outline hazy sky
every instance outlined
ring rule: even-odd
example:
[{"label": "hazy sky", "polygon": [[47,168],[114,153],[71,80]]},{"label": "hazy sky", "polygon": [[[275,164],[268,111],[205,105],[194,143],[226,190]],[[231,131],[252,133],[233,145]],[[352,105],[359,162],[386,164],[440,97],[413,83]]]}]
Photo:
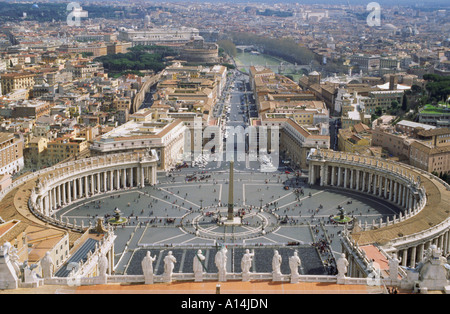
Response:
[{"label": "hazy sky", "polygon": [[[397,5],[410,5],[419,7],[424,6],[424,7],[435,6],[446,6],[450,7],[450,0],[394,0],[396,1],[388,0],[216,0],[185,0],[188,2],[207,2],[211,3],[218,2],[225,3],[223,2],[246,3],[289,3],[312,4],[316,3],[319,4],[340,4],[361,5],[366,5],[371,2],[377,2],[381,5],[386,5],[390,6]],[[163,0],[163,2],[183,2],[183,0]],[[154,2],[153,0],[149,2]]]}]

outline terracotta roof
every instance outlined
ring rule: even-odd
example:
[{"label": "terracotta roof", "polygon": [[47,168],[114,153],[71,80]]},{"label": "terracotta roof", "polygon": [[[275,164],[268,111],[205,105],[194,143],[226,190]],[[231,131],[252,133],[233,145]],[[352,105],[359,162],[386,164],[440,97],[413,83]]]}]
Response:
[{"label": "terracotta roof", "polygon": [[417,133],[420,136],[426,136],[424,137],[433,136],[449,134],[450,136],[450,128],[444,127],[446,128],[438,128],[427,130],[422,130]]},{"label": "terracotta roof", "polygon": [[416,215],[408,219],[389,226],[366,231],[352,232],[352,238],[360,245],[365,245],[378,243],[382,245],[394,239],[404,236],[410,235],[428,230],[431,226],[435,226],[450,217],[448,210],[450,207],[450,192],[440,183],[434,177],[426,176],[409,167],[405,166],[409,172],[413,172],[416,177],[420,176],[422,184],[428,196],[426,206]]}]

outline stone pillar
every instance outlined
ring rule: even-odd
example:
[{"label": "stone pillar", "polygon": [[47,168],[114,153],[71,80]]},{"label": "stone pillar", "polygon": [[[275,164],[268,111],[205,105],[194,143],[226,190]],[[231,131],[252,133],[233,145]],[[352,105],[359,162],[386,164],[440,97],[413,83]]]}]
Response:
[{"label": "stone pillar", "polygon": [[62,197],[63,195],[62,202],[65,204],[67,204],[67,197],[66,184],[69,182],[64,182],[62,185]]},{"label": "stone pillar", "polygon": [[116,190],[119,190],[120,188],[120,179],[121,175],[120,174],[120,170],[118,169],[115,170],[116,184]]},{"label": "stone pillar", "polygon": [[407,210],[409,209],[408,204],[408,200],[409,190],[407,186],[404,186],[404,206]]},{"label": "stone pillar", "polygon": [[89,190],[88,181],[88,176],[86,176],[84,177],[85,185],[84,189],[85,195],[85,197],[88,197]]},{"label": "stone pillar", "polygon": [[448,251],[448,231],[444,233],[443,248],[443,254],[446,255]]},{"label": "stone pillar", "polygon": [[366,187],[367,183],[367,176],[368,174],[365,170],[363,173],[363,178],[361,190],[363,192],[365,192]]},{"label": "stone pillar", "polygon": [[309,184],[313,185],[315,182],[315,175],[314,170],[315,166],[312,164],[310,165],[309,178]]},{"label": "stone pillar", "polygon": [[141,187],[144,187],[145,185],[145,177],[144,168],[141,164],[140,169],[140,179]]},{"label": "stone pillar", "polygon": [[77,199],[81,198],[82,196],[82,188],[83,190],[82,183],[82,178],[78,178],[77,183],[78,181],[78,187],[77,185],[78,191],[78,195]]},{"label": "stone pillar", "polygon": [[54,188],[50,191],[52,191],[52,202],[53,208],[51,209],[56,210],[57,205],[56,192],[56,188]]},{"label": "stone pillar", "polygon": [[40,196],[39,199],[39,209],[42,215],[43,213],[44,215],[44,207],[43,196]]},{"label": "stone pillar", "polygon": [[127,172],[125,167],[122,171],[122,176],[123,188],[126,188],[127,186]]},{"label": "stone pillar", "polygon": [[372,192],[375,196],[377,193],[377,182],[378,176],[377,174],[373,174],[373,192]]},{"label": "stone pillar", "polygon": [[157,182],[157,166],[156,164],[150,167],[151,175],[152,184],[155,185]]},{"label": "stone pillar", "polygon": [[78,179],[75,179],[74,178],[72,187],[73,191],[73,199],[74,201],[78,199],[77,184],[78,186]]},{"label": "stone pillar", "polygon": [[410,265],[410,267],[415,268],[416,260],[416,248],[415,246],[411,248]]},{"label": "stone pillar", "polygon": [[378,178],[378,189],[379,187],[378,193],[378,197],[382,198],[380,197],[382,197],[383,185],[383,177],[379,175]]},{"label": "stone pillar", "polygon": [[403,251],[402,258],[402,266],[407,266],[407,265],[408,249],[404,249]]},{"label": "stone pillar", "polygon": [[342,178],[342,167],[339,166],[338,171],[338,181],[336,185],[339,187],[341,186]]},{"label": "stone pillar", "polygon": [[67,198],[69,205],[72,201],[72,184],[75,184],[71,181],[67,182]]},{"label": "stone pillar", "polygon": [[424,244],[422,243],[418,245],[417,252],[418,250],[417,255],[417,261],[418,263],[422,262],[423,258],[424,246]]},{"label": "stone pillar", "polygon": [[329,185],[334,186],[335,184],[336,168],[335,166],[332,166],[331,180],[331,184]]},{"label": "stone pillar", "polygon": [[349,170],[348,168],[344,168],[344,188],[347,188],[348,186],[348,180],[349,180],[348,176],[349,176],[348,174]]},{"label": "stone pillar", "polygon": [[95,193],[95,175],[93,174],[89,176],[90,178],[90,182],[91,194],[94,195]]},{"label": "stone pillar", "polygon": [[392,201],[394,197],[394,193],[393,188],[394,182],[391,178],[390,181],[389,196],[389,200]]},{"label": "stone pillar", "polygon": [[354,187],[354,172],[355,170],[350,168],[350,189],[352,189],[353,191]]},{"label": "stone pillar", "polygon": [[386,177],[384,177],[384,198],[387,199],[388,185],[388,178]]},{"label": "stone pillar", "polygon": [[44,209],[45,207],[44,214],[46,216],[48,216],[50,212],[51,204],[50,192],[47,192],[45,196],[44,197]]},{"label": "stone pillar", "polygon": [[393,202],[396,203],[397,203],[397,198],[398,194],[397,193],[398,183],[396,182],[394,182],[394,189]]},{"label": "stone pillar", "polygon": [[114,170],[110,170],[109,173],[109,180],[110,182],[109,185],[110,183],[109,187],[109,191],[113,191],[114,189]]},{"label": "stone pillar", "polygon": [[324,165],[320,165],[320,172],[319,170],[320,178],[320,186],[323,186],[324,184],[325,175],[324,177],[325,168],[324,170],[325,166]]},{"label": "stone pillar", "polygon": [[134,169],[132,166],[130,169],[130,187],[134,187]]},{"label": "stone pillar", "polygon": [[356,190],[359,191],[360,189],[360,170],[356,170]]},{"label": "stone pillar", "polygon": [[443,249],[443,235],[441,235],[438,237],[437,246],[438,248]]}]

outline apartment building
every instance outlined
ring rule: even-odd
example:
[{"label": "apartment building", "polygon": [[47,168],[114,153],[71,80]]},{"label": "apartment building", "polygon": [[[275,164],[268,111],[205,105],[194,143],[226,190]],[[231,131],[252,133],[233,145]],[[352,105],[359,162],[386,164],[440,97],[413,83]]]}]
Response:
[{"label": "apartment building", "polygon": [[164,115],[160,116],[156,113],[146,114],[149,109],[143,109],[130,116],[130,121],[93,140],[90,150],[93,155],[100,155],[114,153],[155,149],[159,158],[157,165],[159,170],[167,170],[174,166],[177,162],[181,161],[185,143],[184,139],[186,128],[182,120],[165,117]]},{"label": "apartment building", "polygon": [[30,89],[34,86],[35,82],[35,74],[24,72],[19,73],[5,73],[0,75],[0,80],[2,92],[2,95],[6,95],[15,91],[25,89]]},{"label": "apartment building", "polygon": [[0,175],[7,174],[11,174],[15,173],[19,171],[23,168],[24,164],[23,151],[23,139],[18,138],[14,134],[10,133],[0,133]]}]

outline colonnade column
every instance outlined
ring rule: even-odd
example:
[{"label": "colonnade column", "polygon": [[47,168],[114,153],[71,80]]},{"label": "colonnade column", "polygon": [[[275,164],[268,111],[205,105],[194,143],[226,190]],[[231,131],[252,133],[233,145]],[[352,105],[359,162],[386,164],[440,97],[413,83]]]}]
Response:
[{"label": "colonnade column", "polygon": [[331,166],[331,181],[330,185],[333,186],[334,184],[334,179],[336,176],[336,168],[335,166]]},{"label": "colonnade column", "polygon": [[141,187],[144,187],[145,185],[145,175],[144,168],[141,164],[140,169],[140,179]]}]

